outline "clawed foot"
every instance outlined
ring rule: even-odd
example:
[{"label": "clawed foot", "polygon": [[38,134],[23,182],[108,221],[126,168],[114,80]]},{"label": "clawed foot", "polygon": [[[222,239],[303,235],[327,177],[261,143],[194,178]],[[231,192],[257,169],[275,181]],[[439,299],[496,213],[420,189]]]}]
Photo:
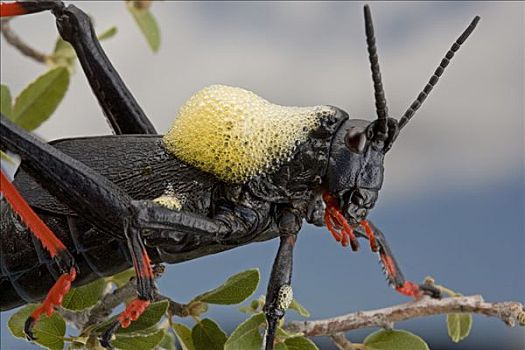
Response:
[{"label": "clawed foot", "polygon": [[76,267],[72,267],[69,273],[63,273],[50,290],[43,303],[38,308],[34,310],[30,317],[27,318],[24,325],[24,332],[28,340],[32,341],[36,339],[32,331],[35,324],[40,318],[41,314],[44,313],[49,317],[52,315],[56,306],[60,306],[65,295],[69,292],[72,282],[75,280],[77,273]]}]

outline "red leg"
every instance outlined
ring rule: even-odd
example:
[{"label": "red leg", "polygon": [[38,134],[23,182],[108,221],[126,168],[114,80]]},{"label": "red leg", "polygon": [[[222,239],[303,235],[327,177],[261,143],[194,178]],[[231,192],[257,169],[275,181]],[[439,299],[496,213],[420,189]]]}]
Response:
[{"label": "red leg", "polygon": [[[400,293],[406,296],[418,299],[424,295],[428,295],[434,298],[440,298],[441,294],[438,289],[430,285],[423,284],[419,285],[405,279],[392,253],[383,233],[372,223],[372,222],[367,221],[365,225],[361,225],[363,228],[372,245],[372,239],[377,245],[377,251],[389,284]],[[366,225],[370,230],[371,236],[366,230]]]},{"label": "red leg", "polygon": [[54,306],[60,306],[65,295],[69,292],[72,283],[75,279],[77,274],[76,268],[72,267],[69,273],[62,274],[49,291],[44,301],[38,308],[34,310],[30,317],[25,322],[24,331],[28,340],[34,340],[35,338],[32,332],[32,329],[35,323],[39,320],[42,313],[46,313],[49,318],[54,311]]},{"label": "red leg", "polygon": [[30,230],[41,242],[46,250],[50,253],[51,257],[55,257],[59,251],[67,249],[64,245],[46,225],[23,198],[13,184],[8,179],[4,172],[0,170],[0,191],[5,197],[13,209],[20,217],[23,222]]},{"label": "red leg", "polygon": [[122,328],[128,328],[132,321],[137,320],[144,311],[145,311],[151,302],[147,300],[143,300],[139,298],[135,298],[132,302],[128,304],[124,312],[119,315],[118,320]]},{"label": "red leg", "polygon": [[63,273],[55,283],[48,293],[42,305],[37,308],[26,321],[24,329],[26,336],[31,340],[35,339],[31,329],[44,311],[49,317],[53,312],[55,306],[59,306],[62,302],[63,298],[69,291],[71,287],[71,283],[75,280],[77,272],[73,258],[64,245],[49,228],[32,209],[15,187],[8,179],[4,172],[0,170],[0,191],[4,196],[15,212],[18,214],[22,221],[42,244],[56,262]]},{"label": "red leg", "polygon": [[137,289],[138,297],[128,304],[125,310],[119,315],[117,319],[102,335],[100,339],[101,345],[108,349],[112,349],[111,343],[111,339],[114,333],[120,328],[127,328],[130,324],[141,316],[155,297],[156,287],[155,289],[154,275],[150,259],[148,255],[141,237],[139,231],[133,227],[128,223],[125,224],[125,234],[127,238],[128,244],[137,278]]},{"label": "red leg", "polygon": [[62,2],[57,0],[47,0],[42,1],[37,1],[15,2],[0,2],[0,17],[6,17],[24,15],[43,11],[50,10],[63,6]]},{"label": "red leg", "polygon": [[16,16],[26,14],[26,11],[21,4],[21,3],[17,2],[14,2],[10,3],[0,3],[0,17],[5,17]]}]

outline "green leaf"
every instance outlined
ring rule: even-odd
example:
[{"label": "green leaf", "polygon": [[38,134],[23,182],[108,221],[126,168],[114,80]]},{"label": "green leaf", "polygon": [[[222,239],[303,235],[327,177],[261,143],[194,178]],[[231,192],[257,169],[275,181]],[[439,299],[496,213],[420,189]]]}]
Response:
[{"label": "green leaf", "polygon": [[276,339],[279,341],[283,341],[289,338],[292,338],[302,336],[302,333],[298,332],[290,332],[284,329],[279,325],[278,325],[276,329]]},{"label": "green leaf", "polygon": [[447,323],[448,333],[453,342],[458,342],[464,339],[469,335],[472,325],[472,315],[468,313],[452,313],[447,315]]},{"label": "green leaf", "polygon": [[252,300],[248,306],[243,306],[239,308],[239,312],[240,311],[249,315],[256,314],[254,313],[259,313],[262,309],[265,303],[264,296],[260,297],[260,298]]},{"label": "green leaf", "polygon": [[264,313],[259,313],[252,316],[240,324],[233,332],[224,345],[224,350],[257,350],[261,349],[263,339],[260,334],[259,326],[266,323]]},{"label": "green leaf", "polygon": [[128,9],[142,32],[146,40],[153,52],[158,52],[160,45],[160,31],[156,20],[149,10],[148,6],[136,6],[134,1],[127,1]]},{"label": "green leaf", "polygon": [[203,319],[194,326],[192,330],[192,339],[196,350],[223,350],[227,337],[226,335],[219,327],[215,322],[209,319]]},{"label": "green leaf", "polygon": [[64,58],[76,58],[76,54],[72,45],[64,40],[60,37],[58,37],[55,43],[55,46],[53,51],[53,55],[56,56],[60,56]]},{"label": "green leaf", "polygon": [[192,338],[192,331],[186,325],[178,323],[176,323],[172,325],[178,340],[181,346],[182,350],[195,350],[195,349]]},{"label": "green leaf", "polygon": [[[64,320],[55,312],[49,319],[44,313],[35,325],[33,329],[36,338],[35,342],[45,348],[52,350],[62,350],[64,347],[64,342],[63,338],[65,334],[66,325]],[[13,335],[16,337],[25,339],[25,335],[23,331],[25,321],[39,305],[35,304],[29,304],[21,309],[11,316],[8,322],[8,327]]]},{"label": "green leaf", "polygon": [[101,41],[106,40],[113,37],[117,34],[118,31],[116,26],[112,26],[103,32],[97,35],[98,40]]},{"label": "green leaf", "polygon": [[177,350],[176,347],[176,341],[175,337],[172,332],[166,331],[163,338],[159,344],[160,345],[158,345],[161,350]]},{"label": "green leaf", "polygon": [[288,350],[318,350],[318,347],[309,339],[302,336],[298,336],[300,337],[296,337],[290,338],[285,340],[285,344]]},{"label": "green leaf", "polygon": [[201,301],[213,304],[228,305],[241,303],[253,294],[253,293],[257,288],[259,282],[260,274],[258,269],[249,269],[228,278],[225,283],[218,287],[202,294],[194,298],[193,301]]},{"label": "green leaf", "polygon": [[121,350],[151,350],[155,348],[162,340],[165,334],[165,330],[160,330],[155,333],[148,335],[140,336],[136,335],[130,336],[117,335],[115,339],[112,341],[112,345],[117,348]]},{"label": "green leaf", "polygon": [[288,346],[287,348],[286,344],[282,343],[279,343],[275,345],[274,350],[288,350]]},{"label": "green leaf", "polygon": [[102,278],[100,278],[84,286],[76,288],[72,288],[69,292],[64,298],[62,303],[62,307],[71,310],[81,310],[85,309],[94,305],[99,301],[102,296],[106,286],[106,281]]},{"label": "green leaf", "polygon": [[66,349],[69,350],[85,350],[87,347],[88,349],[90,348],[83,343],[84,342],[72,341],[68,346]]},{"label": "green leaf", "polygon": [[1,84],[0,87],[0,112],[2,113],[10,119],[11,119],[12,111],[12,99],[11,94],[9,88],[5,85]]},{"label": "green leaf", "polygon": [[[165,314],[167,310],[169,303],[166,299],[162,301],[151,304],[141,316],[137,320],[132,322],[128,328],[119,328],[115,334],[135,334],[139,333],[146,334],[150,334],[158,329],[153,327],[160,321]],[[115,316],[96,327],[94,331],[98,334],[103,332],[116,320],[118,316]]]},{"label": "green leaf", "polygon": [[404,350],[408,349],[413,350],[429,350],[428,346],[423,339],[407,331],[401,330],[379,330],[367,336],[364,341],[365,347],[366,350]]},{"label": "green leaf", "polygon": [[110,277],[106,278],[107,283],[108,282],[112,282],[113,283],[119,288],[123,286],[130,281],[130,279],[136,276],[135,272],[133,268],[129,269],[124,271],[116,274]]},{"label": "green leaf", "polygon": [[296,311],[298,314],[304,317],[310,317],[310,315],[309,311],[305,308],[294,298],[291,303],[289,307],[289,309]]},{"label": "green leaf", "polygon": [[74,66],[76,58],[76,54],[73,47],[69,43],[65,41],[60,37],[58,37],[55,43],[53,54],[49,56],[47,63],[50,67],[61,66],[66,67],[72,74],[74,71]]},{"label": "green leaf", "polygon": [[57,67],[42,75],[24,89],[16,99],[12,116],[14,122],[27,130],[33,130],[39,126],[43,122],[53,113],[64,96],[69,84],[69,71],[64,67]]}]

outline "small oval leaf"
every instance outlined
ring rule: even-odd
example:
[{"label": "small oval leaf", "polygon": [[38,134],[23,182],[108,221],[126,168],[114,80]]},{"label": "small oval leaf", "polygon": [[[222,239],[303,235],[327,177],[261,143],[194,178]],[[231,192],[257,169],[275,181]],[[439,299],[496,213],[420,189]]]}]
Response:
[{"label": "small oval leaf", "polygon": [[201,301],[213,304],[228,305],[237,304],[242,302],[252,295],[257,288],[260,277],[259,269],[249,269],[232,276],[226,280],[224,284],[214,289],[204,293],[194,298],[193,301]]},{"label": "small oval leaf", "polygon": [[227,339],[226,335],[219,327],[215,322],[209,319],[204,319],[193,327],[192,332],[192,339],[196,350],[223,350],[225,343]]},{"label": "small oval leaf", "polygon": [[161,342],[164,337],[165,332],[164,330],[160,330],[155,333],[148,335],[137,335],[129,336],[117,335],[115,339],[112,341],[112,345],[118,349],[123,350],[153,350]]},{"label": "small oval leaf", "polygon": [[[62,350],[64,347],[64,338],[66,328],[65,321],[55,312],[49,319],[44,313],[35,325],[33,329],[36,338],[35,342],[45,348],[53,350]],[[39,305],[35,304],[29,304],[22,308],[10,317],[8,323],[8,327],[13,335],[16,337],[25,339],[25,335],[23,331],[25,321]]]},{"label": "small oval leaf", "polygon": [[278,324],[276,331],[276,339],[279,341],[284,341],[289,338],[300,337],[298,336],[303,336],[303,334],[299,332],[290,332],[284,329],[280,326]]},{"label": "small oval leaf", "polygon": [[25,129],[30,131],[36,129],[43,122],[48,119],[55,110],[64,96],[69,84],[69,71],[64,67],[57,67],[40,76],[23,90],[16,99],[13,109],[12,117],[14,122]]},{"label": "small oval leaf", "polygon": [[55,46],[53,51],[53,55],[56,56],[60,56],[64,58],[76,58],[76,54],[74,49],[72,45],[64,40],[60,37],[58,37],[55,43]]},{"label": "small oval leaf", "polygon": [[364,341],[365,347],[368,350],[404,350],[408,349],[413,350],[429,350],[428,346],[423,339],[407,331],[401,330],[379,330],[367,336]]},{"label": "small oval leaf", "polygon": [[469,335],[472,325],[472,315],[468,313],[452,313],[447,315],[447,323],[448,333],[453,342],[458,342],[464,339]]},{"label": "small oval leaf", "polygon": [[8,327],[13,336],[20,338],[25,338],[24,331],[24,324],[26,320],[36,308],[39,305],[33,304],[29,304],[19,310],[10,317],[8,321]]},{"label": "small oval leaf", "polygon": [[309,339],[302,336],[298,336],[300,337],[295,337],[287,339],[284,342],[288,350],[319,350],[315,343]]},{"label": "small oval leaf", "polygon": [[135,6],[136,1],[127,1],[128,6],[127,6],[135,21],[139,27],[152,51],[157,52],[160,47],[160,31],[156,20],[150,11],[148,6]]},{"label": "small oval leaf", "polygon": [[176,340],[174,334],[166,330],[164,336],[158,346],[161,350],[177,350],[176,345]]},{"label": "small oval leaf", "polygon": [[176,323],[172,325],[178,340],[181,346],[182,350],[195,350],[195,349],[192,338],[192,332],[190,328],[183,324]]},{"label": "small oval leaf", "polygon": [[71,310],[81,310],[85,309],[94,305],[99,301],[102,296],[106,286],[106,281],[102,278],[100,278],[86,285],[76,288],[72,288],[69,292],[64,298],[62,303],[62,307]]},{"label": "small oval leaf", "polygon": [[118,288],[122,287],[123,286],[130,281],[130,279],[136,276],[135,272],[133,268],[124,271],[116,274],[110,277],[106,277],[106,281],[114,283]]},{"label": "small oval leaf", "polygon": [[238,326],[233,332],[224,345],[224,350],[257,350],[261,349],[263,340],[259,330],[259,327],[264,324],[265,326],[265,317],[263,313],[259,313],[253,315]]},{"label": "small oval leaf", "polygon": [[9,88],[5,85],[1,84],[0,87],[0,112],[10,119],[11,119],[12,111],[12,99],[11,94]]},{"label": "small oval leaf", "polygon": [[97,35],[98,40],[101,41],[106,40],[113,37],[117,34],[117,30],[118,31],[116,26],[112,26],[112,27]]}]

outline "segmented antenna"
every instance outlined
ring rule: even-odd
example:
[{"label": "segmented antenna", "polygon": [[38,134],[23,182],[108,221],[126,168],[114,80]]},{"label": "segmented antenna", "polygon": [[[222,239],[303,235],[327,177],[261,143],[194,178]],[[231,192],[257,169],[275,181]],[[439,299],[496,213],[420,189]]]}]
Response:
[{"label": "segmented antenna", "polygon": [[477,15],[470,24],[452,46],[445,56],[425,87],[414,102],[410,106],[404,114],[399,120],[398,125],[400,131],[403,128],[413,116],[436,84],[443,73],[448,64],[460,47],[473,31],[481,18]]},{"label": "segmented antenna", "polygon": [[374,86],[375,94],[375,102],[378,119],[386,119],[388,115],[388,108],[387,108],[385,95],[383,87],[378,59],[377,50],[375,43],[374,31],[370,9],[368,5],[364,5],[365,28],[367,45]]}]

